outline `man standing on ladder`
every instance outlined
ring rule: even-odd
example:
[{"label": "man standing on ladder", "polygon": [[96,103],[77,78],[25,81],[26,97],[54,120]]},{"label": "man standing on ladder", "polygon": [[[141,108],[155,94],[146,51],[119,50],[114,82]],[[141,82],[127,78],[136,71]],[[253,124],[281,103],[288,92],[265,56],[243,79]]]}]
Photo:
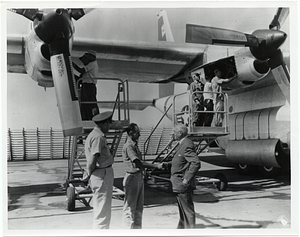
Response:
[{"label": "man standing on ladder", "polygon": [[[80,92],[80,96],[81,104],[80,108],[81,112],[82,120],[92,120],[93,116],[99,113],[99,109],[97,103],[97,97],[96,99],[97,89],[96,87],[97,83],[97,79],[93,79],[98,77],[98,66],[96,56],[96,51],[90,50],[83,55],[83,56],[78,59],[84,64],[83,68],[81,68],[73,62],[73,66],[75,70],[75,78],[82,78],[82,82]],[[83,102],[96,102],[88,104]],[[78,75],[79,72],[79,77]]]}]

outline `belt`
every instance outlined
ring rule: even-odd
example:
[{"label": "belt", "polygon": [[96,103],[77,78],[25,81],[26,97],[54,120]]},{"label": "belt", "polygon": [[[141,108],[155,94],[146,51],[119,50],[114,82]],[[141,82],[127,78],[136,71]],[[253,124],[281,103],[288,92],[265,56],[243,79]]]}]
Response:
[{"label": "belt", "polygon": [[212,99],[205,99],[205,101],[212,101]]},{"label": "belt", "polygon": [[108,165],[110,166],[104,167],[96,166],[95,170],[96,169],[104,169],[112,167],[112,165]]},{"label": "belt", "polygon": [[135,174],[140,172],[141,171],[132,172],[126,171],[126,173],[131,174]]}]

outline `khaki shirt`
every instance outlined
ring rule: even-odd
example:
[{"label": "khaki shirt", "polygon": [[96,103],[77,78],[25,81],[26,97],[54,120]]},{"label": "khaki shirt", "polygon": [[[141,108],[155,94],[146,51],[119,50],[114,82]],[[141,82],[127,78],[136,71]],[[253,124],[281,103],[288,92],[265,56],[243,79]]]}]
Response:
[{"label": "khaki shirt", "polygon": [[142,154],[139,149],[137,143],[138,142],[135,142],[128,136],[127,142],[124,145],[122,150],[123,162],[125,167],[125,171],[129,173],[134,173],[140,171],[140,169],[135,166],[134,160],[138,159],[142,160]]},{"label": "khaki shirt", "polygon": [[83,83],[92,83],[96,84],[97,82],[98,81],[92,78],[98,78],[98,67],[97,60],[92,62],[84,66],[85,72],[83,75],[82,82]]},{"label": "khaki shirt", "polygon": [[112,165],[114,162],[114,160],[107,143],[106,138],[105,138],[103,133],[100,128],[96,126],[88,136],[85,142],[85,153],[87,161],[91,161],[91,160],[93,156],[94,155],[98,153],[100,154],[100,157],[96,159],[96,164],[97,168],[105,168]]}]

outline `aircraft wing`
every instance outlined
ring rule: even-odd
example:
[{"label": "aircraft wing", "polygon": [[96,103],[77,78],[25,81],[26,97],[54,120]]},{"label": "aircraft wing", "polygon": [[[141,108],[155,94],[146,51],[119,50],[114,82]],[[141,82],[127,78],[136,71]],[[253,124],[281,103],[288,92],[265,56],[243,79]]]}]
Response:
[{"label": "aircraft wing", "polygon": [[[188,64],[190,64],[199,53],[199,48],[197,49],[192,45],[188,46],[185,44],[179,44],[167,42],[159,42],[155,44],[151,44],[143,42],[135,42],[135,43],[116,41],[98,41],[79,40],[74,41],[72,55],[76,59],[84,54],[87,50],[91,48],[97,52],[97,57],[99,68],[99,73],[100,77],[125,79],[129,81],[138,82],[159,82],[170,79],[179,72]],[[186,82],[185,80],[181,82]]]},{"label": "aircraft wing", "polygon": [[[162,82],[170,80],[177,82],[186,82],[183,77],[177,80],[176,75],[185,67],[193,61],[197,57],[201,57],[203,51],[196,49],[194,45],[180,44],[165,42],[160,42],[156,44],[151,44],[143,42],[136,42],[134,43],[118,41],[99,41],[83,39],[78,39],[73,42],[71,55],[74,62],[79,62],[79,59],[87,50],[92,49],[96,51],[99,68],[99,77],[110,78],[117,78],[130,81],[139,82]],[[7,56],[8,72],[13,73],[26,73],[24,68],[25,58],[25,38],[16,36],[7,37]]]}]

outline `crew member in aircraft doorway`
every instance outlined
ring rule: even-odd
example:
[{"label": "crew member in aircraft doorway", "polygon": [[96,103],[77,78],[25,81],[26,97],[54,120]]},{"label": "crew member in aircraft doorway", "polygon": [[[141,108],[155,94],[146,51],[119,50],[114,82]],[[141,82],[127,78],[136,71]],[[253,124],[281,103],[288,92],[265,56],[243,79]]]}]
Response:
[{"label": "crew member in aircraft doorway", "polygon": [[215,126],[222,126],[224,115],[223,113],[217,113],[220,112],[224,112],[224,97],[223,97],[221,84],[224,82],[227,82],[231,80],[237,76],[235,75],[230,78],[224,79],[220,76],[222,76],[222,72],[218,69],[215,69],[214,71],[215,77],[213,77],[211,81],[212,87],[214,94],[214,109],[215,113],[214,120],[213,122]]},{"label": "crew member in aircraft doorway", "polygon": [[[75,78],[77,79],[82,78],[82,81],[80,91],[80,95],[81,105],[80,107],[82,120],[92,120],[93,116],[99,113],[99,109],[97,103],[97,87],[96,89],[97,81],[96,79],[98,74],[98,66],[96,56],[96,51],[90,50],[83,55],[83,56],[79,58],[81,62],[85,65],[81,68],[73,62],[73,66],[75,70]],[[94,102],[96,103],[89,103]],[[79,72],[79,77],[78,75]]]},{"label": "crew member in aircraft doorway", "polygon": [[205,113],[205,117],[204,126],[211,126],[214,114],[213,112],[214,106],[213,102],[214,96],[210,77],[207,77],[203,80],[205,80],[205,83],[203,93],[204,101],[204,105],[206,109],[207,113]]},{"label": "crew member in aircraft doorway", "polygon": [[204,122],[204,119],[205,115],[198,111],[204,111],[203,98],[203,94],[198,92],[202,92],[204,86],[200,79],[200,75],[199,73],[195,73],[193,76],[193,81],[190,86],[190,92],[192,95],[192,120],[191,122],[193,126],[203,126]]}]

